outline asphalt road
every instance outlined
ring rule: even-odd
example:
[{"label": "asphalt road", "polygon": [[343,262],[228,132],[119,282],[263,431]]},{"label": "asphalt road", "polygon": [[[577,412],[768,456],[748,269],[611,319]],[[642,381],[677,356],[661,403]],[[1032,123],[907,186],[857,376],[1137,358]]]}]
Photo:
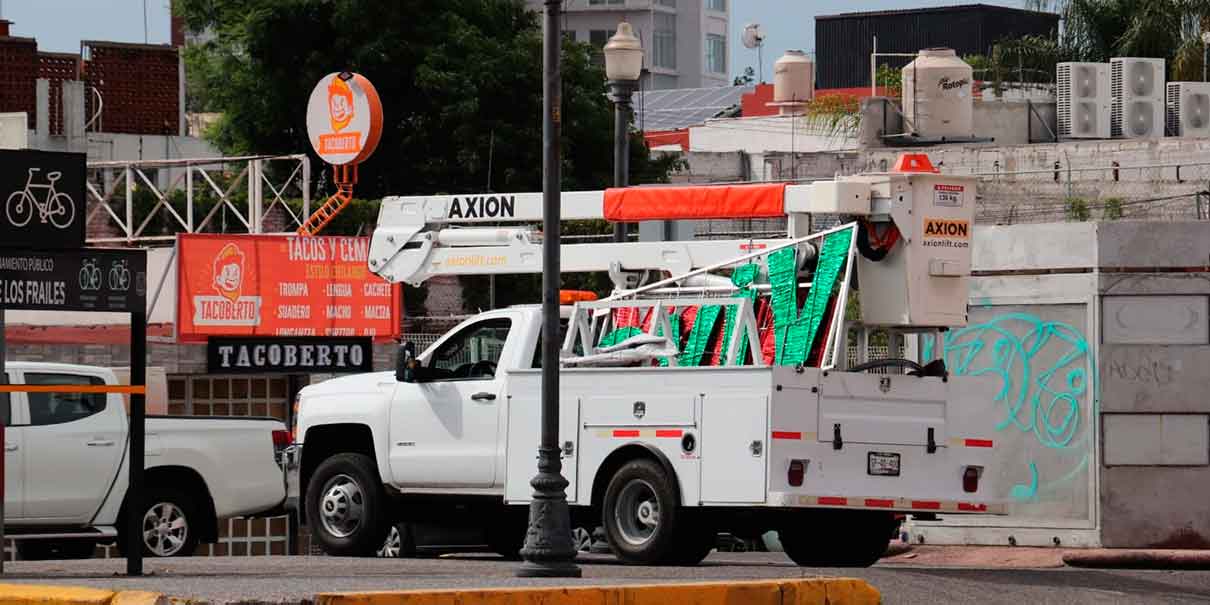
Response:
[{"label": "asphalt road", "polygon": [[894,605],[962,603],[1018,605],[1062,605],[1128,603],[1210,603],[1210,571],[1118,571],[1065,568],[1043,569],[977,569],[882,563],[872,568],[855,570],[798,568],[778,553],[715,553],[699,567],[685,568],[621,566],[608,557],[590,556],[582,558],[583,580],[524,580],[512,577],[517,564],[490,557],[469,556],[396,560],[314,557],[201,558],[147,561],[148,578],[125,578],[123,559],[76,561],[6,563],[2,582],[85,585],[98,587],[148,590],[217,603],[237,602],[298,603],[320,592],[404,589],[650,583],[831,576],[862,577],[883,592],[883,603]]}]

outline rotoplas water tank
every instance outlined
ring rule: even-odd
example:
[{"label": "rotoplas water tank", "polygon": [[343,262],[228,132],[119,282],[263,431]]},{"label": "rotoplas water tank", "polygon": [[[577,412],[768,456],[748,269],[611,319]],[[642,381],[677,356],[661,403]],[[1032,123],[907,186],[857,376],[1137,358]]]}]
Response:
[{"label": "rotoplas water tank", "polygon": [[964,138],[973,136],[973,71],[971,66],[958,57],[954,50],[946,48],[934,48],[920,51],[916,59],[902,69],[903,113],[906,121],[910,123],[909,131],[923,137],[934,138]]},{"label": "rotoplas water tank", "polygon": [[789,50],[774,63],[774,103],[784,103],[791,104],[781,106],[781,114],[796,113],[801,113],[801,107],[792,104],[810,101],[814,95],[814,63],[800,50]]}]

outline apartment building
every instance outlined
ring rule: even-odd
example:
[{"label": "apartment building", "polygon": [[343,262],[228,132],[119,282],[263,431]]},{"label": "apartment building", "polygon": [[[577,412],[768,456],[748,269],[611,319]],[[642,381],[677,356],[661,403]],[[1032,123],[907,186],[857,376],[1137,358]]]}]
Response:
[{"label": "apartment building", "polygon": [[[645,69],[642,84],[643,90],[654,90],[726,86],[731,83],[728,57],[730,9],[730,0],[567,0],[563,3],[564,11],[562,28],[566,35],[601,49],[615,31],[619,22],[626,20],[633,26],[643,45]],[[526,0],[529,8],[541,12],[544,8],[544,0]]]}]

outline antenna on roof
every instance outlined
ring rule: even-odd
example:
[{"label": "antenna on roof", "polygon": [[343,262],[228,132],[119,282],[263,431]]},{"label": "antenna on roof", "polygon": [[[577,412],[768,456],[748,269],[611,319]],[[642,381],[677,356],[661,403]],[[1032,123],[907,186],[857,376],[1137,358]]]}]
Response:
[{"label": "antenna on roof", "polygon": [[745,26],[742,36],[742,42],[746,48],[752,49],[756,49],[758,53],[758,79],[760,83],[764,83],[763,76],[763,44],[765,36],[758,23],[750,23]]}]

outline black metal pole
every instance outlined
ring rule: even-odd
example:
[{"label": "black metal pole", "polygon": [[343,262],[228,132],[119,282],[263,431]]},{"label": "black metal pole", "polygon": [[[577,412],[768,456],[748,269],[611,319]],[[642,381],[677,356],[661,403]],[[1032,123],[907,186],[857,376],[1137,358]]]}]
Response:
[{"label": "black metal pole", "polygon": [[534,492],[529,513],[529,524],[525,544],[520,553],[526,562],[516,571],[520,577],[581,577],[581,571],[573,562],[576,551],[573,543],[565,491],[569,483],[561,474],[560,450],[558,446],[559,412],[560,254],[560,213],[561,37],[560,16],[562,0],[546,0],[544,30],[543,169],[543,317],[540,444],[538,452],[538,473],[531,482]]},{"label": "black metal pole", "polygon": [[[6,445],[5,428],[6,420],[0,417],[0,574],[3,573],[5,555],[5,546],[7,542],[4,520],[4,502],[6,495],[4,488],[5,479],[5,457]],[[0,307],[0,384],[8,384],[7,375],[5,369],[6,350],[5,333],[5,310]],[[10,398],[9,393],[0,393],[0,404],[11,413]],[[1199,199],[1199,218],[1200,216],[1200,197]]]},{"label": "black metal pole", "polygon": [[[129,462],[129,484],[127,494],[126,544],[127,552],[127,575],[132,576],[143,576],[143,552],[142,519],[145,511],[144,474],[145,426],[145,397],[143,393],[135,392],[130,397],[129,433],[130,437]],[[130,353],[131,357],[130,385],[146,387],[146,314],[143,310],[130,313],[131,329]]]},{"label": "black metal pole", "polygon": [[[610,92],[609,97],[614,105],[614,187],[624,187],[628,186],[629,160],[629,126],[632,98],[637,82],[614,80],[609,80],[608,85]],[[616,222],[614,226],[613,242],[626,242],[628,235],[628,224],[623,222]]]}]

